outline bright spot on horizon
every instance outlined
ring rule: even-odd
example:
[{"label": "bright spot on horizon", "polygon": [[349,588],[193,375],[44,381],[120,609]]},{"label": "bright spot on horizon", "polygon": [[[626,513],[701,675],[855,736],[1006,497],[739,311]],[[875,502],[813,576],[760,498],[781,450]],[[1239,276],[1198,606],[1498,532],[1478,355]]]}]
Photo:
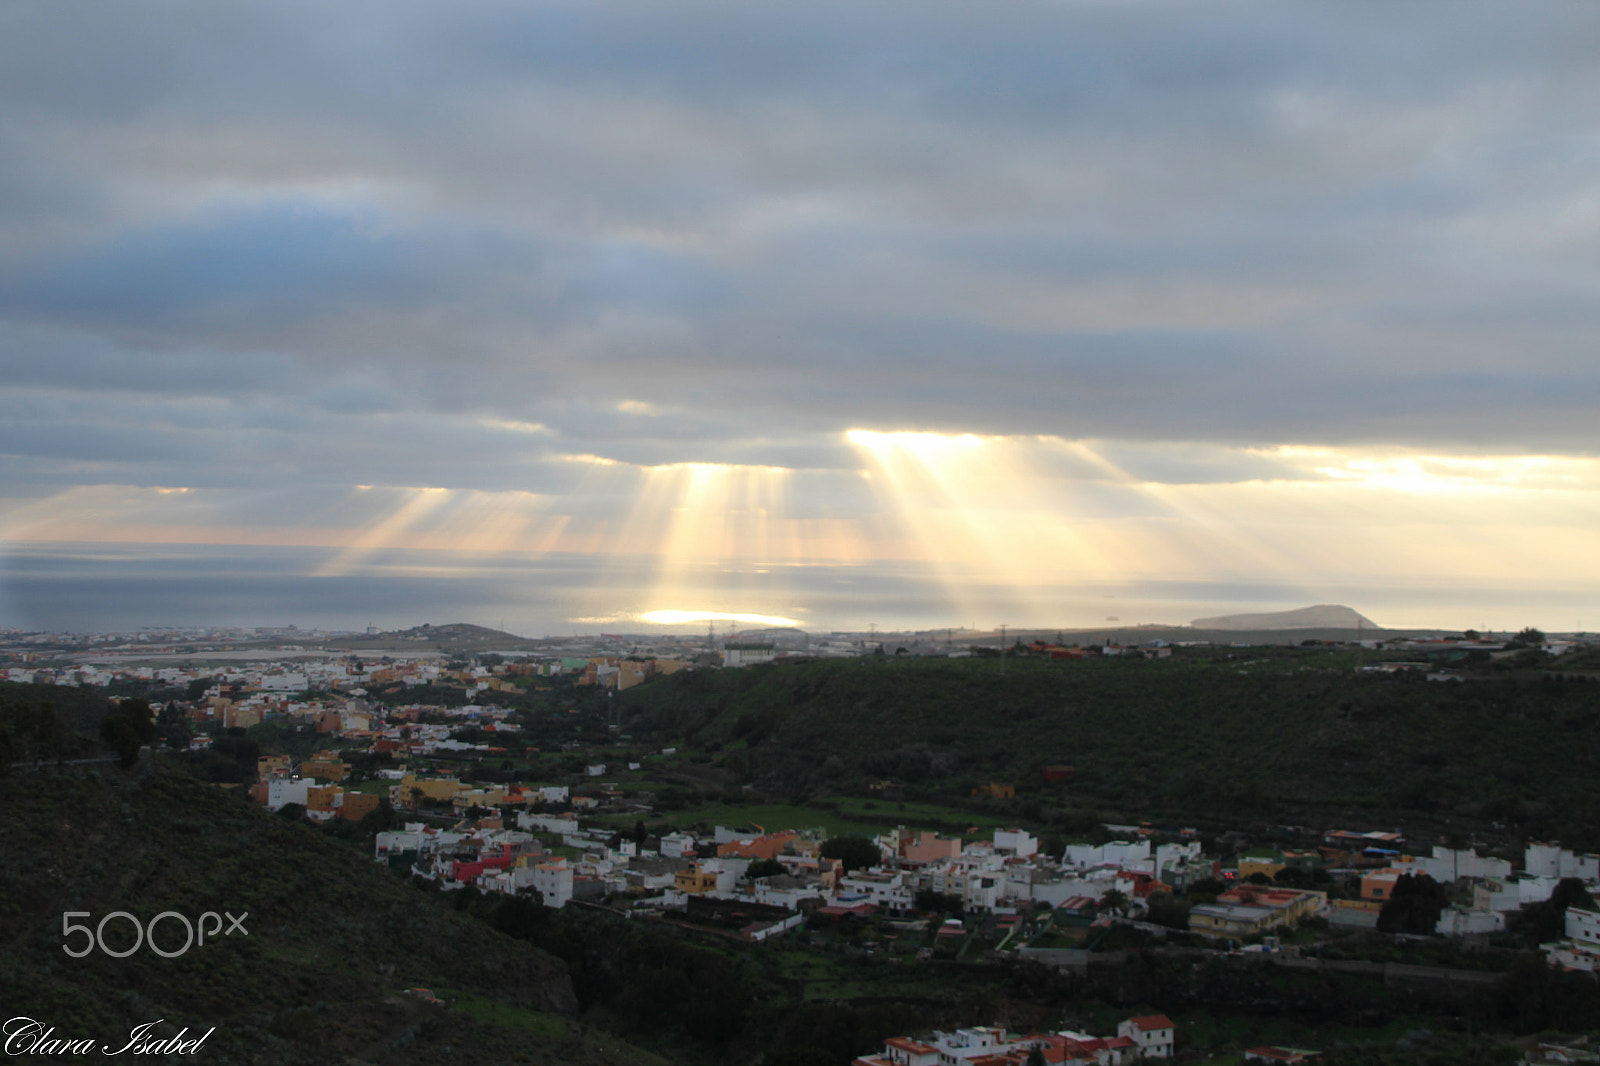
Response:
[{"label": "bright spot on horizon", "polygon": [[734,613],[703,611],[659,610],[642,613],[638,620],[657,625],[674,625],[695,622],[727,621],[769,626],[800,627],[801,621],[790,618],[749,613]]}]

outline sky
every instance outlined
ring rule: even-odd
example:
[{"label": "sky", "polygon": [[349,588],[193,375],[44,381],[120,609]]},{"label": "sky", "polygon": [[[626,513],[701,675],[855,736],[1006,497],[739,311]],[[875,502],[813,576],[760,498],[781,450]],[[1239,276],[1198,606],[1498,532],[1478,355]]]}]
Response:
[{"label": "sky", "polygon": [[1202,616],[1343,602],[1387,627],[1600,628],[1600,6],[1578,3],[1058,0],[1054,2],[548,2],[68,2],[0,5],[0,627],[110,631],[147,625],[405,626],[466,620],[529,635],[773,622],[815,630],[1180,623]]}]

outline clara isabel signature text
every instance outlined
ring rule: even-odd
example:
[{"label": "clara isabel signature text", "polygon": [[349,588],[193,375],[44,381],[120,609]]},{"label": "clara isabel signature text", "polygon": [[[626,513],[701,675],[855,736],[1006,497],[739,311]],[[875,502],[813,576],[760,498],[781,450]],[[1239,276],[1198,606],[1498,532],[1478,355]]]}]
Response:
[{"label": "clara isabel signature text", "polygon": [[156,1036],[151,1031],[164,1020],[148,1022],[135,1026],[127,1035],[106,1042],[97,1038],[57,1035],[55,1027],[30,1017],[18,1016],[6,1020],[2,1030],[4,1041],[0,1048],[8,1056],[35,1055],[186,1055],[198,1054],[205,1041],[216,1031],[214,1026],[202,1035],[191,1037],[187,1026],[173,1036]]}]

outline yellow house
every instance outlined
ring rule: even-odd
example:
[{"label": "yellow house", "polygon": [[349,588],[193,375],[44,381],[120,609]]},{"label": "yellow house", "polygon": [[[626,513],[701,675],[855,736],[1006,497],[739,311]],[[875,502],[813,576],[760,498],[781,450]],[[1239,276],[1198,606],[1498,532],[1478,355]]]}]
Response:
[{"label": "yellow house", "polygon": [[252,706],[246,706],[230,703],[222,712],[223,725],[227,728],[248,728],[260,724],[262,717],[260,708]]},{"label": "yellow house", "polygon": [[1287,866],[1282,853],[1274,851],[1242,855],[1238,862],[1238,874],[1241,881],[1256,873],[1264,874],[1269,878],[1275,879],[1278,873]]},{"label": "yellow house", "polygon": [[257,763],[258,781],[266,781],[273,772],[279,770],[287,772],[291,769],[291,761],[288,755],[267,755],[258,757]]},{"label": "yellow house", "polygon": [[301,769],[301,776],[336,782],[343,781],[350,767],[336,756],[330,757],[320,754],[316,757],[304,760]]},{"label": "yellow house", "polygon": [[425,799],[436,802],[449,802],[456,793],[467,788],[461,781],[451,778],[421,778],[411,773],[406,773],[399,784],[397,805],[412,805],[414,790],[419,790]]},{"label": "yellow house", "polygon": [[704,870],[699,865],[677,872],[675,876],[675,889],[688,894],[697,895],[709,892],[716,888],[717,880],[717,872]]},{"label": "yellow house", "polygon": [[450,800],[453,806],[464,809],[475,805],[487,808],[500,806],[510,800],[504,787],[487,789],[470,789],[464,788],[451,795]]},{"label": "yellow house", "polygon": [[1293,927],[1303,918],[1318,914],[1327,904],[1327,896],[1322,891],[1277,889],[1245,885],[1221,894],[1215,904],[1202,904],[1192,907],[1189,913],[1189,931],[1213,938],[1241,938],[1282,927]]}]

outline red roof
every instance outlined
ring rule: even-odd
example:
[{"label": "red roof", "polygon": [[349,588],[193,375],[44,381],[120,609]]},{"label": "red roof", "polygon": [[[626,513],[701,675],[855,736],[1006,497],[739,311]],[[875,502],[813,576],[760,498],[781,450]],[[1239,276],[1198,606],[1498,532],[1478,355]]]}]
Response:
[{"label": "red roof", "polygon": [[1142,1016],[1129,1019],[1130,1023],[1139,1030],[1147,1032],[1155,1030],[1175,1028],[1174,1024],[1166,1015],[1155,1015],[1151,1016]]}]

